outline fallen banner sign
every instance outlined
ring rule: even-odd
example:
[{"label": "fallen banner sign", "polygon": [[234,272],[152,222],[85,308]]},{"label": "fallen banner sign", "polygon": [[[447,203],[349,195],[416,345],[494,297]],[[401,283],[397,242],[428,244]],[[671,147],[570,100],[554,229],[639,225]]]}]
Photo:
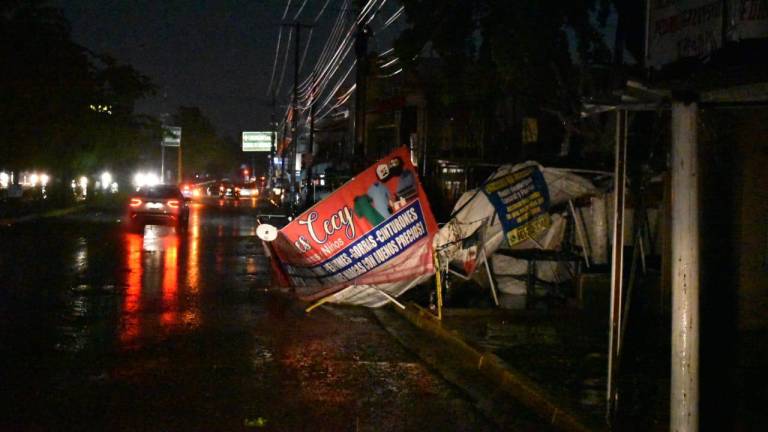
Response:
[{"label": "fallen banner sign", "polygon": [[271,244],[286,276],[301,299],[313,301],[352,286],[384,284],[416,278],[434,272],[432,256],[432,239],[437,230],[437,226],[411,160],[409,149],[403,147],[377,162],[292,221],[278,232],[277,239]]}]

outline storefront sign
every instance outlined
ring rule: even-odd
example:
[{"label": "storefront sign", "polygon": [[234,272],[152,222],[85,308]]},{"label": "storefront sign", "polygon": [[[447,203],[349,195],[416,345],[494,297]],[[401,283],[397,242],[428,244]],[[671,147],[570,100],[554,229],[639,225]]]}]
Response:
[{"label": "storefront sign", "polygon": [[659,67],[684,58],[703,58],[722,46],[722,29],[724,2],[720,0],[650,0],[648,31],[648,64],[653,67]]}]

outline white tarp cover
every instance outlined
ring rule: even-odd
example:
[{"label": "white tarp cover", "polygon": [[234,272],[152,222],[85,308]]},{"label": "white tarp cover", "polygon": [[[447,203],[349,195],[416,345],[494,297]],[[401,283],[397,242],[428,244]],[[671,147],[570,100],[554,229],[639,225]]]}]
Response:
[{"label": "white tarp cover", "polygon": [[[478,190],[471,190],[462,195],[455,207],[453,218],[440,229],[433,242],[435,248],[439,253],[441,266],[451,264],[469,274],[482,262],[482,253],[490,257],[504,242],[504,233],[493,206],[484,193],[478,193]],[[543,167],[535,162],[530,161],[520,164],[502,166],[490,176],[486,183],[494,179],[530,166],[538,166],[544,176],[549,192],[550,206],[557,206],[581,197],[597,195],[601,193],[588,179],[563,169]],[[533,238],[514,244],[513,249],[542,249],[555,250],[561,245],[564,224],[553,217],[553,222],[548,229]],[[478,237],[478,248],[464,240],[474,235]]]}]

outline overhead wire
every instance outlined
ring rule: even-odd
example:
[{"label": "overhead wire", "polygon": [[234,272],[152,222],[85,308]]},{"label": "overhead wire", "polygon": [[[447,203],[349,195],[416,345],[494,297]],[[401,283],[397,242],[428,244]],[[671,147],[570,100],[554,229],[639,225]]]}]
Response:
[{"label": "overhead wire", "polygon": [[314,28],[310,28],[309,33],[302,57],[298,67],[299,73],[301,73],[307,54],[310,46],[314,30]]},{"label": "overhead wire", "polygon": [[317,82],[313,83],[313,91],[321,91],[332,77],[341,61],[344,59],[351,49],[352,45],[350,44],[354,30],[356,29],[356,25],[352,25],[345,35],[341,43],[338,47],[336,51],[325,66],[321,70],[319,74],[317,74]]},{"label": "overhead wire", "polygon": [[401,6],[384,24],[382,28],[382,30],[387,28],[388,27],[398,19],[402,14],[404,10],[404,6]]},{"label": "overhead wire", "polygon": [[[355,18],[352,24],[344,31],[344,11],[350,0],[345,0],[331,32],[311,73],[299,86],[298,98],[300,102],[299,111],[305,111],[314,104],[316,111],[322,113],[317,116],[321,119],[346,102],[357,87],[353,84],[343,95],[339,96],[333,104],[329,106],[335,95],[348,78],[357,63],[355,59],[343,76],[337,80],[325,97],[320,96],[328,90],[328,85],[338,71],[351,51],[354,33],[362,25],[368,25],[380,12],[388,0],[368,0]],[[314,20],[319,19],[331,0],[327,0]],[[387,22],[392,23],[403,11],[399,10]],[[303,66],[308,50],[306,46],[300,65]],[[280,82],[281,87],[287,60],[287,55]],[[389,75],[393,76],[402,70],[399,70]],[[393,64],[397,59],[387,64]],[[292,115],[299,115],[295,111]],[[306,4],[306,0],[300,9]]]},{"label": "overhead wire", "polygon": [[293,19],[294,21],[298,20],[298,18],[306,5],[308,1],[309,0],[304,0],[304,1],[297,12]]},{"label": "overhead wire", "polygon": [[[320,65],[324,65],[327,61],[331,51],[331,47],[337,43],[339,38],[342,33],[343,26],[344,10],[348,4],[349,0],[345,0],[336,19],[334,26],[329,36],[313,69],[313,72],[315,72],[321,69]],[[307,91],[307,88],[311,82],[313,74],[311,74],[299,85],[300,91],[300,95],[306,95]]]},{"label": "overhead wire", "polygon": [[282,84],[284,80],[286,68],[290,51],[290,46],[293,34],[293,29],[291,28],[288,35],[288,39],[286,45],[284,60],[281,73],[281,77],[275,90],[275,93],[279,93],[281,88],[282,88]]},{"label": "overhead wire", "polygon": [[313,23],[317,23],[317,22],[323,14],[325,11],[327,7],[330,2],[330,0],[326,0],[325,4],[323,6],[318,14],[315,18],[313,22]]},{"label": "overhead wire", "polygon": [[282,35],[282,26],[280,26],[275,52],[272,70],[270,81],[267,91],[267,96],[271,93],[274,82],[275,75],[277,63],[278,59]]},{"label": "overhead wire", "polygon": [[346,92],[337,98],[338,100],[334,105],[329,108],[323,113],[318,116],[315,121],[321,120],[331,114],[334,110],[342,105],[347,102],[356,89],[356,84],[353,84]]},{"label": "overhead wire", "polygon": [[356,65],[357,61],[355,60],[350,66],[349,68],[342,78],[338,80],[332,91],[328,93],[327,97],[325,99],[320,105],[320,106],[315,108],[316,112],[320,112],[324,109],[334,96],[338,90],[343,84],[349,76]]},{"label": "overhead wire", "polygon": [[291,4],[292,0],[287,0],[286,7],[282,16],[283,21],[287,15],[289,9]]},{"label": "overhead wire", "polygon": [[367,25],[374,19],[384,6],[387,2],[387,0],[381,0],[381,2],[379,6],[376,10],[376,12],[372,13],[366,22],[365,25]]}]

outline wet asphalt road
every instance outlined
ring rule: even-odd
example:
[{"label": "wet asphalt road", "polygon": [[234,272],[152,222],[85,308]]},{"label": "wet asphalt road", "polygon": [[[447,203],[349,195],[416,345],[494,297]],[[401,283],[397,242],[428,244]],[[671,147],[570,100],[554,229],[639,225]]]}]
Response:
[{"label": "wet asphalt road", "polygon": [[270,285],[268,262],[255,236],[256,203],[246,199],[237,204],[213,200],[192,205],[189,232],[178,235],[173,228],[149,226],[143,234],[127,232],[114,214],[90,213],[0,228],[0,413],[0,430],[221,431],[241,430],[384,431],[473,431],[496,430],[460,392],[433,373],[390,337],[366,308],[321,307],[309,314]]}]

